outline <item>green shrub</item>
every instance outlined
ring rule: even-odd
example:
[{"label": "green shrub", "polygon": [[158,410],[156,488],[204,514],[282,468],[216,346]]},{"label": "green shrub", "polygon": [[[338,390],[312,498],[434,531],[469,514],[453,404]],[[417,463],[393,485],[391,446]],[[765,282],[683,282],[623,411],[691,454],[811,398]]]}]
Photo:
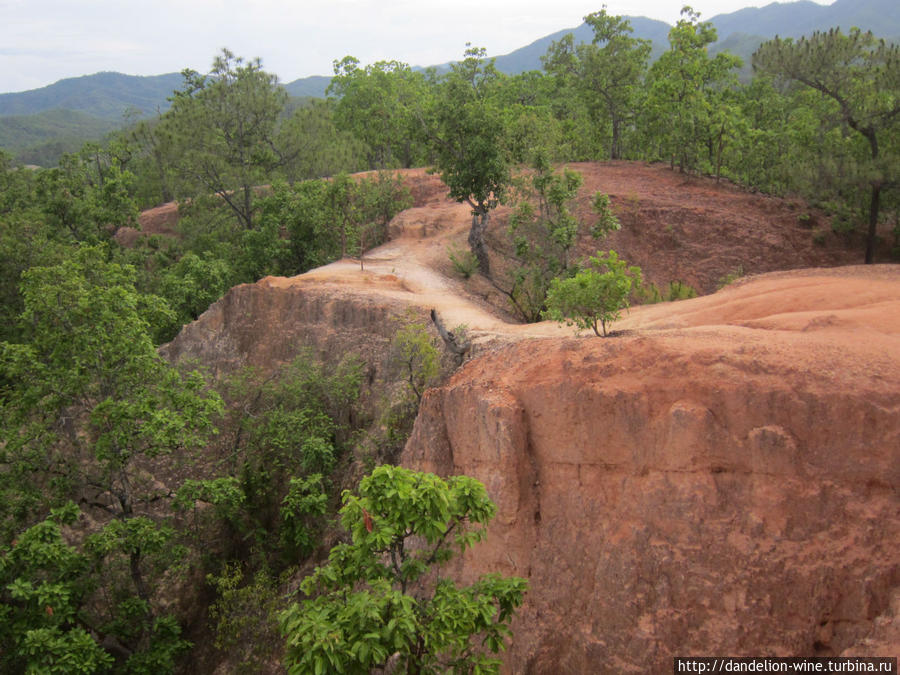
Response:
[{"label": "green shrub", "polygon": [[629,306],[629,300],[633,289],[641,285],[641,272],[639,267],[633,266],[629,267],[625,261],[619,259],[617,253],[611,250],[608,254],[599,254],[590,258],[591,267],[584,268],[570,279],[554,279],[547,296],[548,309],[543,317],[583,329],[591,328],[597,336],[607,336],[607,326],[621,316],[621,311]]},{"label": "green shrub", "polygon": [[303,581],[300,588],[308,598],[292,605],[280,615],[281,630],[286,639],[285,664],[292,673],[366,673],[395,661],[399,672],[497,672],[500,661],[487,655],[503,650],[511,619],[528,586],[524,579],[485,575],[467,587],[458,587],[453,581],[440,577],[440,565],[485,537],[486,527],[496,510],[481,482],[462,475],[443,480],[434,475],[384,465],[362,479],[357,495],[344,491],[341,523],[350,535],[350,542],[336,545],[330,552],[329,562]]},{"label": "green shrub", "polygon": [[465,279],[469,279],[478,269],[478,261],[475,255],[471,250],[458,248],[454,246],[448,249],[448,256],[456,273]]},{"label": "green shrub", "polygon": [[732,283],[739,278],[743,277],[745,273],[742,265],[738,265],[735,269],[720,278],[717,283],[717,289],[721,289]]},{"label": "green shrub", "polygon": [[678,280],[674,280],[669,283],[667,290],[666,297],[668,301],[675,301],[693,298],[697,296],[697,292],[693,287]]}]

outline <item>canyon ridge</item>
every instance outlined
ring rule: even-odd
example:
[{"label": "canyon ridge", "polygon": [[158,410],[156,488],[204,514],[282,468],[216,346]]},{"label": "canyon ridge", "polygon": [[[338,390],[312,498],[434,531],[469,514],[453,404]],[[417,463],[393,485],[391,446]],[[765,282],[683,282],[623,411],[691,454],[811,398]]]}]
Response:
[{"label": "canyon ridge", "polygon": [[[218,374],[249,364],[269,370],[307,349],[332,362],[355,350],[379,371],[399,318],[412,315],[424,321],[434,308],[449,327],[465,325],[473,346],[461,367],[441,385],[426,392],[410,438],[396,463],[442,475],[466,474],[483,481],[499,509],[486,540],[450,566],[447,573],[467,581],[487,571],[524,576],[531,587],[514,623],[503,667],[510,673],[666,672],[676,655],[896,655],[900,648],[900,265],[857,266],[859,246],[844,246],[823,215],[794,201],[753,194],[711,180],[685,177],[662,166],[617,162],[573,166],[586,175],[578,214],[589,223],[589,193],[607,191],[623,226],[599,247],[615,249],[659,286],[678,279],[705,295],[677,302],[633,307],[605,340],[550,323],[515,324],[487,283],[455,277],[446,249],[465,246],[469,207],[448,201],[441,181],[422,171],[403,171],[416,203],[392,221],[390,241],[359,260],[342,260],[293,278],[269,278],[234,288],[161,350],[169,360],[194,359]],[[145,231],[172,226],[171,207],[144,214]],[[499,236],[509,212],[499,210],[488,238]],[[728,275],[741,277],[717,291]]]}]

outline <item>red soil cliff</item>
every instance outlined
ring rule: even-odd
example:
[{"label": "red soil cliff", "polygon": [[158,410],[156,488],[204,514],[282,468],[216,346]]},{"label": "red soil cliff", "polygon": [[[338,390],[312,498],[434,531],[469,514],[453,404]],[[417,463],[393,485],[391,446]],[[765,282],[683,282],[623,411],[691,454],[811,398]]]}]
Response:
[{"label": "red soil cliff", "polygon": [[465,473],[483,480],[500,508],[487,539],[455,571],[467,578],[488,570],[526,576],[532,588],[517,620],[506,664],[509,672],[670,672],[673,655],[832,655],[844,652],[895,655],[899,648],[895,603],[900,597],[900,268],[890,267],[766,275],[706,298],[637,310],[621,326],[626,334],[614,339],[551,339],[524,341],[467,364],[447,385],[427,393],[414,432],[401,459],[403,464],[444,474]]}]

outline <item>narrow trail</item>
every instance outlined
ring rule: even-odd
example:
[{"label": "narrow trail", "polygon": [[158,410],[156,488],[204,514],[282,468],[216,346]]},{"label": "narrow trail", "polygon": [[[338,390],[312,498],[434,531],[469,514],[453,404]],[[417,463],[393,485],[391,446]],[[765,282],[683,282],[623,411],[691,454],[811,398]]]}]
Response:
[{"label": "narrow trail", "polygon": [[472,337],[557,337],[571,335],[571,330],[551,322],[535,324],[517,324],[506,321],[485,302],[481,301],[468,291],[463,280],[450,275],[447,248],[452,245],[464,248],[470,220],[468,207],[450,202],[437,206],[428,207],[428,217],[441,224],[423,236],[419,214],[401,213],[392,225],[392,229],[398,232],[397,237],[365,254],[362,267],[359,260],[346,258],[291,278],[268,277],[264,282],[277,287],[315,284],[358,296],[370,296],[375,303],[378,297],[389,298],[427,309],[436,309],[448,327],[465,325]]},{"label": "narrow trail", "polygon": [[[840,328],[840,341],[854,341],[854,328],[873,329],[888,341],[873,348],[896,352],[900,347],[900,265],[861,266],[830,267],[767,273],[745,278],[713,294],[687,300],[630,308],[612,328],[619,333],[680,333],[714,327],[729,327],[728,334],[738,330],[803,332],[809,339],[811,330],[824,337],[824,330]],[[263,282],[278,287],[314,285],[356,296],[367,296],[376,304],[380,296],[425,309],[436,309],[450,328],[464,324],[475,341],[572,336],[575,328],[550,322],[519,324],[505,320],[497,311],[470,291],[470,285],[454,274],[448,260],[447,247],[464,248],[470,220],[467,206],[446,202],[421,209],[411,209],[399,215],[391,227],[395,238],[365,254],[362,270],[358,259],[343,259],[292,278],[269,277]],[[838,338],[834,330],[829,330],[829,341]]]},{"label": "narrow trail", "polygon": [[[591,223],[590,195],[599,190],[609,194],[623,227],[602,244],[643,269],[645,279],[664,289],[669,280],[681,280],[708,294],[691,300],[632,308],[612,328],[618,332],[657,333],[716,326],[769,331],[805,331],[842,326],[848,340],[854,339],[853,326],[860,321],[880,334],[900,334],[900,265],[861,266],[861,250],[831,233],[824,215],[796,200],[753,194],[724,183],[679,174],[662,166],[631,162],[573,164],[586,178],[575,213],[584,223]],[[389,241],[365,254],[361,270],[359,259],[344,259],[294,277],[267,277],[257,283],[272,287],[323,287],[334,293],[365,298],[376,305],[382,297],[427,310],[436,308],[449,328],[464,325],[476,341],[573,336],[573,328],[549,322],[518,325],[502,312],[503,299],[482,279],[462,280],[448,259],[448,249],[466,250],[471,217],[469,206],[448,200],[446,185],[423,168],[401,171],[415,204],[396,216],[389,226]],[[116,236],[124,240],[155,233],[174,236],[177,230],[177,204],[167,204],[141,214],[141,232],[126,227]],[[721,278],[736,271],[749,275],[713,294]],[[493,230],[504,228],[510,210],[501,206],[492,216]],[[592,252],[599,244],[581,237],[578,255]],[[817,244],[811,240],[814,231],[822,236]]]}]

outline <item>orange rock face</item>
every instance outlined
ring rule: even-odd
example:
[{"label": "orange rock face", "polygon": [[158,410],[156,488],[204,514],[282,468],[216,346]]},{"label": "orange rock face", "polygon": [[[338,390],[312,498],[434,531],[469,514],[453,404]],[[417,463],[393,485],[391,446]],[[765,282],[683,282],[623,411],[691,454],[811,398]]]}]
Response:
[{"label": "orange rock face", "polygon": [[673,655],[892,655],[898,652],[897,610],[900,600],[900,269],[893,266],[768,275],[696,300],[639,309],[618,326],[624,334],[613,339],[581,338],[526,340],[470,362],[443,387],[428,392],[401,464],[442,474],[464,473],[483,480],[499,509],[488,536],[452,571],[467,579],[489,570],[527,577],[532,588],[517,619],[505,666],[510,673],[671,672]]}]

